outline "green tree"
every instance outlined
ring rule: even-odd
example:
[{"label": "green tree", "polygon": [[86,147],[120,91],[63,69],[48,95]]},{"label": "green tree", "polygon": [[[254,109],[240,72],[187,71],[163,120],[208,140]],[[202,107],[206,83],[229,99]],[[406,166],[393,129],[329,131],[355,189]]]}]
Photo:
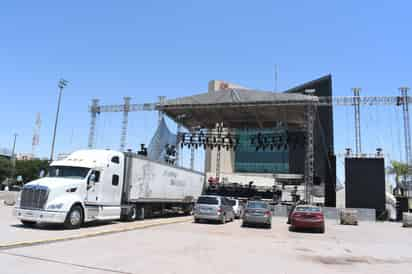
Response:
[{"label": "green tree", "polygon": [[46,160],[32,159],[34,160],[20,160],[16,162],[16,176],[22,176],[24,184],[25,183],[39,178],[40,172],[42,169],[44,170],[48,168],[48,161]]},{"label": "green tree", "polygon": [[5,158],[0,158],[0,185],[6,178],[10,178],[11,176],[12,170],[12,166],[10,160]]},{"label": "green tree", "polygon": [[398,187],[403,187],[403,181],[404,177],[408,174],[408,165],[405,163],[400,162],[396,161],[391,161],[391,167],[388,168],[389,175],[390,174],[394,174],[395,176],[395,180],[397,188]]}]

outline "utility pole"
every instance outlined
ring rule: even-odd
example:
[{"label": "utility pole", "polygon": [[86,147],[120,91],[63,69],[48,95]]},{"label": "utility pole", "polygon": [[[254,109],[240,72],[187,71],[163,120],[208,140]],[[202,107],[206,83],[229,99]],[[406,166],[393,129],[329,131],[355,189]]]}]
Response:
[{"label": "utility pole", "polygon": [[16,133],[14,133],[14,139],[12,148],[11,157],[12,170],[11,179],[12,183],[14,183],[15,177],[16,163],[15,150],[16,146],[16,142],[18,134]]},{"label": "utility pole", "polygon": [[58,103],[57,108],[55,121],[53,133],[51,149],[50,160],[51,161],[53,160],[54,152],[55,141],[57,128],[59,115],[61,102],[62,92],[65,86],[67,86],[68,82],[67,80],[61,79],[60,79],[58,83],[59,91]]}]

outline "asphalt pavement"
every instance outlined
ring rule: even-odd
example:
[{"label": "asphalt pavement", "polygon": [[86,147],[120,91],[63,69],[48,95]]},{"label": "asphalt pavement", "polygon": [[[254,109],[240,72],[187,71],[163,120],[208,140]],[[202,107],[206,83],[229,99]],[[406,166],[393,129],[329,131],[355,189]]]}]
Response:
[{"label": "asphalt pavement", "polygon": [[[285,218],[275,217],[272,223],[272,229],[256,228],[241,228],[239,220],[224,225],[187,222],[168,224],[101,236],[26,247],[5,249],[0,251],[1,273],[9,274],[24,273],[38,274],[73,273],[188,273],[192,274],[221,273],[256,273],[260,274],[275,273],[412,273],[412,229],[402,228],[399,223],[387,223],[361,222],[359,226],[343,226],[333,221],[328,221],[325,234],[288,231]],[[47,232],[50,230],[33,230],[33,234]],[[95,227],[81,229],[83,230],[96,229]],[[0,229],[0,235],[5,234]]]}]

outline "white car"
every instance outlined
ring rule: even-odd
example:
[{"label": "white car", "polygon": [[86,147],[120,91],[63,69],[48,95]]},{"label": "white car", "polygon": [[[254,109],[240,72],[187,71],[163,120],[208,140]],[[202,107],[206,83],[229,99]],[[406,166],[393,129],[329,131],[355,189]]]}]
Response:
[{"label": "white car", "polygon": [[233,210],[235,214],[235,218],[241,218],[243,213],[243,206],[239,200],[237,199],[229,199],[230,202],[232,206]]}]

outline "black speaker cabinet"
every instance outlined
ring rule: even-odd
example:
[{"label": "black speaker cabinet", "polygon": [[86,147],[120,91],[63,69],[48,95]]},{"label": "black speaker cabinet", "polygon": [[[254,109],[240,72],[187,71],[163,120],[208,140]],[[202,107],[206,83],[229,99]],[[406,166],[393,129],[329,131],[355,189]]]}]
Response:
[{"label": "black speaker cabinet", "polygon": [[385,211],[385,173],[384,158],[351,158],[349,157],[345,159],[345,191],[346,195],[345,199],[347,208],[372,208],[376,209],[376,216],[378,217]]}]

